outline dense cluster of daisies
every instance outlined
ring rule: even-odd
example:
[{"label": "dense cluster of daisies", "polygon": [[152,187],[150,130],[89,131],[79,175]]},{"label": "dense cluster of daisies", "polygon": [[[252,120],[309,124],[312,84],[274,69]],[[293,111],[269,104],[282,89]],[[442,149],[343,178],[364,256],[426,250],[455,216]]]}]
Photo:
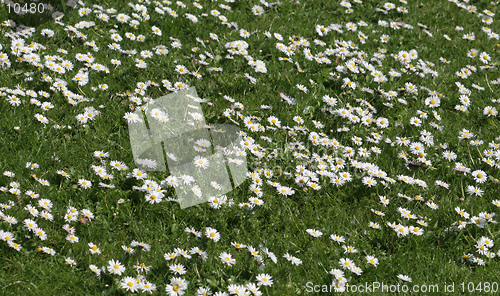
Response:
[{"label": "dense cluster of daisies", "polygon": [[[500,98],[479,99],[499,84],[500,80],[488,80],[496,71],[494,54],[475,40],[499,40],[499,35],[490,28],[496,14],[489,10],[480,11],[468,1],[450,0],[481,26],[481,32],[466,31],[461,25],[448,34],[434,33],[424,24],[409,24],[399,20],[409,12],[406,1],[382,3],[375,9],[382,19],[375,23],[356,20],[348,22],[316,25],[308,36],[287,35],[290,32],[250,31],[231,18],[234,0],[216,1],[202,5],[199,1],[182,2],[141,0],[118,9],[71,0],[65,4],[76,10],[82,21],[67,24],[64,12],[51,11],[57,29],[26,27],[9,19],[0,23],[5,36],[0,46],[0,66],[6,72],[16,63],[32,71],[15,71],[25,76],[18,86],[0,86],[0,95],[14,110],[30,105],[29,112],[44,128],[71,129],[50,116],[54,108],[79,108],[73,127],[79,128],[98,119],[106,106],[92,106],[93,97],[104,96],[112,80],[92,81],[93,73],[102,72],[105,77],[119,68],[147,69],[157,59],[167,59],[172,51],[184,53],[185,59],[177,59],[175,67],[168,69],[172,81],[160,78],[162,84],[152,81],[135,81],[136,88],[116,95],[128,102],[130,110],[125,111],[122,119],[132,124],[141,121],[133,110],[150,111],[159,122],[169,122],[169,114],[147,108],[155,99],[149,95],[151,87],[161,88],[165,93],[186,90],[209,74],[224,73],[233,61],[244,61],[243,76],[251,86],[265,83],[270,69],[284,70],[286,77],[294,75],[303,82],[276,95],[276,101],[291,107],[306,100],[321,108],[321,116],[311,115],[315,106],[307,106],[299,113],[278,115],[273,113],[273,104],[261,105],[258,116],[242,103],[227,95],[222,95],[229,106],[220,115],[241,127],[239,152],[258,164],[245,176],[249,179],[248,196],[242,201],[223,194],[208,197],[208,205],[215,210],[230,206],[252,211],[264,205],[272,197],[290,198],[313,191],[326,192],[332,188],[343,190],[350,186],[375,187],[386,193],[377,197],[371,210],[374,216],[366,227],[368,231],[391,230],[395,238],[422,236],[436,211],[451,211],[456,218],[444,231],[457,232],[473,227],[488,229],[496,224],[495,215],[485,204],[475,204],[475,214],[459,204],[467,198],[484,198],[497,207],[500,203],[494,196],[500,162],[500,134],[491,136],[463,127],[457,132],[442,123],[449,113],[464,115],[475,112],[485,119],[497,118]],[[273,276],[266,273],[266,266],[282,260],[293,266],[302,265],[302,260],[285,252],[279,257],[266,247],[233,242],[230,249],[220,245],[221,234],[211,226],[199,231],[187,226],[185,233],[220,247],[220,252],[210,254],[196,246],[177,248],[163,254],[172,275],[162,288],[170,295],[194,294],[199,295],[262,295],[262,287],[273,286]],[[44,221],[64,221],[60,228],[69,244],[82,244],[75,224],[90,223],[97,216],[89,209],[69,206],[62,212],[53,210],[53,202],[43,196],[49,181],[36,175],[43,172],[37,163],[28,162],[25,169],[40,186],[20,186],[25,181],[16,179],[16,172],[7,170],[2,173],[9,181],[0,187],[3,193],[0,213],[3,223],[0,238],[9,247],[21,252],[25,239],[37,240],[38,247],[30,251],[64,257],[68,266],[76,266],[79,260],[67,256],[45,242],[55,235],[43,229]],[[85,178],[73,177],[62,169],[54,172],[83,190],[95,187],[116,189],[115,179],[134,178],[143,185],[132,188],[142,193],[146,203],[178,202],[170,190],[182,184],[189,185],[195,181],[191,175],[172,175],[160,180],[152,174],[119,160],[109,161],[110,153],[96,150],[91,170],[95,174]],[[456,83],[443,91],[432,89],[433,82],[452,61],[442,56],[435,62],[424,59],[416,48],[403,48],[392,53],[386,48],[401,31],[422,31],[429,42],[438,38],[467,45],[467,52],[457,58]],[[198,257],[203,261],[214,255],[224,268],[234,267],[246,251],[250,261],[255,259],[259,272],[253,280],[229,285],[220,291],[212,291],[208,286],[192,287],[191,280],[184,277],[192,259]],[[151,266],[142,261],[130,267],[111,257],[104,262],[95,255],[103,254],[97,242],[88,242],[88,253],[95,262],[87,267],[100,279],[104,274],[118,277],[122,289],[131,292],[155,292],[160,286],[147,280]],[[380,260],[368,250],[359,250],[341,235],[331,234],[330,238],[344,255],[329,271],[336,291],[343,291],[349,278],[362,275],[364,268],[376,268]],[[221,24],[220,32],[210,32],[193,40],[182,40],[183,36],[165,36],[169,30],[147,22],[154,18],[176,22],[183,17],[198,26],[208,23]],[[447,181],[416,178],[414,173],[392,173],[392,164],[375,163],[381,153],[392,153],[408,167],[445,168],[452,177]],[[469,264],[485,265],[486,259],[500,255],[487,231],[481,234],[461,259]],[[329,69],[328,78],[342,90],[342,94],[332,91],[319,95],[313,74],[309,80],[302,77],[318,68]],[[81,41],[82,46],[74,49],[57,48],[57,52],[33,40],[40,34],[48,43],[57,34]],[[443,194],[453,186],[462,186],[462,193],[454,209],[442,208],[436,194]],[[261,0],[247,11],[257,20],[280,4]],[[151,244],[133,241],[121,247],[126,254],[151,251]],[[363,0],[343,1],[338,3],[346,17],[363,7]],[[276,59],[260,57],[252,44],[269,43]],[[398,112],[415,106],[419,109],[403,121],[400,116],[379,115],[381,111]],[[195,168],[206,169],[211,165],[211,160],[200,155],[194,158]],[[29,216],[20,221],[8,212],[21,205]],[[122,58],[96,59],[102,49],[120,53]],[[204,152],[210,145],[209,140],[202,139],[193,143],[195,151]],[[405,134],[392,138],[385,135],[391,128],[405,128]],[[322,239],[323,231],[311,228],[303,230],[314,239]],[[340,124],[336,131],[327,131],[327,118]],[[215,57],[208,43],[226,53],[224,57]],[[46,86],[45,90],[23,87],[37,81]],[[111,28],[102,36],[93,30],[97,26]],[[447,141],[467,147],[468,154],[458,155],[459,147]],[[69,105],[52,100],[56,93],[62,96]],[[208,98],[194,98],[196,102],[214,105]],[[196,196],[202,196],[201,188],[194,186],[190,188]],[[365,44],[375,44],[376,51],[364,51]],[[144,40],[152,40],[155,46],[144,49]],[[410,276],[399,274],[396,278],[411,282]],[[191,113],[194,120],[202,119],[203,113]],[[389,81],[400,85],[384,90]],[[425,206],[412,212],[414,202]],[[91,92],[87,96],[81,89],[87,87]],[[399,191],[390,191],[397,183]],[[220,184],[213,182],[211,187],[218,188]],[[400,221],[387,221],[387,216]],[[125,63],[125,56],[134,62]],[[287,167],[280,166],[285,158]],[[279,141],[286,138],[284,146]]]}]

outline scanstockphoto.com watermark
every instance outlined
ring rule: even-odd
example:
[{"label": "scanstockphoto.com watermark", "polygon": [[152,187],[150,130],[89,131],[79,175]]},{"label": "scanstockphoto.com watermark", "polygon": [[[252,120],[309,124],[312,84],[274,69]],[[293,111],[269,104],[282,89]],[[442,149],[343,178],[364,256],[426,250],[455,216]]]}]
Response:
[{"label": "scanstockphoto.com watermark", "polygon": [[330,285],[319,285],[312,282],[307,282],[305,289],[306,293],[332,293],[336,292],[359,293],[427,293],[471,293],[494,294],[499,293],[499,286],[498,282],[462,282],[458,283],[452,282],[447,282],[435,284],[419,284],[403,283],[392,284],[381,282],[368,282],[352,285],[348,283],[342,286],[335,285],[334,283]]}]

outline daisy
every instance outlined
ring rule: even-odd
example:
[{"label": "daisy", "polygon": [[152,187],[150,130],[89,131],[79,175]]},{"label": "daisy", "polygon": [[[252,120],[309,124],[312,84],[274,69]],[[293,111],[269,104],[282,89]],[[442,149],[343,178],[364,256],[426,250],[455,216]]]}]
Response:
[{"label": "daisy", "polygon": [[429,97],[424,101],[425,105],[426,105],[431,108],[435,108],[440,106],[440,100],[438,96],[433,96]]},{"label": "daisy", "polygon": [[220,184],[214,181],[213,180],[210,184],[213,188],[219,190],[219,191],[223,189],[222,188]]},{"label": "daisy", "polygon": [[[171,186],[174,187],[174,188],[179,186],[180,184],[179,179],[175,176],[171,176],[173,175],[169,176],[166,179],[161,182],[162,186],[165,185]],[[184,182],[185,184],[187,183],[185,182]]]},{"label": "daisy", "polygon": [[259,16],[263,14],[264,12],[264,8],[262,6],[254,5],[252,8],[252,13],[257,16]]},{"label": "daisy", "polygon": [[162,33],[161,29],[155,26],[152,26],[152,30],[153,34],[160,36],[162,36]]},{"label": "daisy", "polygon": [[113,274],[120,275],[125,271],[125,267],[118,261],[116,259],[116,261],[112,259],[113,260],[108,261],[109,266],[108,264],[107,268],[109,272],[109,273]]},{"label": "daisy", "polygon": [[7,177],[15,177],[15,173],[14,173],[10,171],[4,171],[3,175]]},{"label": "daisy", "polygon": [[321,231],[313,229],[308,229],[306,230],[311,236],[316,237],[320,237],[323,233]]},{"label": "daisy", "polygon": [[371,211],[377,215],[381,216],[385,216],[385,213],[382,212],[377,210],[371,209]]},{"label": "daisy", "polygon": [[340,264],[343,269],[351,269],[351,268],[356,265],[348,258],[341,258],[338,262],[339,266]]},{"label": "daisy", "polygon": [[492,116],[497,116],[498,114],[498,112],[496,108],[491,106],[486,106],[488,107],[484,107],[483,114],[489,117]]},{"label": "daisy", "polygon": [[177,65],[175,68],[175,71],[179,73],[180,74],[188,74],[189,72],[189,71],[185,66],[181,65]]},{"label": "daisy", "polygon": [[91,254],[100,254],[101,252],[99,248],[94,244],[91,242],[89,243],[88,244],[89,248],[90,246],[89,252],[90,250]]},{"label": "daisy", "polygon": [[94,215],[91,211],[87,209],[82,209],[81,212],[85,218],[86,218],[90,220],[94,218]]},{"label": "daisy", "polygon": [[91,188],[92,186],[92,182],[88,180],[84,179],[79,179],[78,182],[79,186],[85,189]]},{"label": "daisy", "polygon": [[66,241],[67,240],[71,243],[77,243],[79,240],[79,238],[72,234],[68,234],[66,237]]},{"label": "daisy", "polygon": [[150,245],[143,242],[138,242],[134,240],[133,242],[132,240],[131,246],[134,247],[138,246],[142,247],[143,250],[148,251],[149,251],[151,247]]},{"label": "daisy", "polygon": [[113,168],[119,170],[126,170],[129,168],[125,165],[126,164],[120,161],[111,161],[110,164],[112,167]]},{"label": "daisy", "polygon": [[195,166],[198,168],[208,169],[209,163],[208,159],[199,155],[195,157],[193,161]]},{"label": "daisy", "polygon": [[418,236],[423,235],[424,231],[424,230],[418,227],[416,227],[410,226],[409,228],[409,232],[413,234]]},{"label": "daisy", "polygon": [[150,58],[154,57],[153,56],[153,53],[151,51],[147,50],[142,50],[140,53],[141,57],[145,59]]},{"label": "daisy", "polygon": [[357,253],[358,251],[358,250],[351,246],[344,246],[346,245],[342,246],[344,250],[344,253]]},{"label": "daisy", "polygon": [[481,196],[483,195],[484,191],[480,189],[481,188],[475,186],[469,185],[466,190],[468,194],[472,195]]},{"label": "daisy", "polygon": [[350,270],[354,273],[358,275],[361,275],[362,273],[362,269],[356,266],[355,266],[350,269]]},{"label": "daisy", "polygon": [[0,230],[0,239],[7,242],[12,241],[16,240],[15,239],[14,234],[10,232],[6,232],[2,230]]},{"label": "daisy", "polygon": [[212,40],[219,41],[218,35],[214,33],[209,33],[209,36]]},{"label": "daisy", "polygon": [[140,285],[139,289],[141,289],[143,293],[144,292],[148,292],[153,293],[151,292],[156,291],[156,285],[148,282],[149,281],[145,281]]},{"label": "daisy", "polygon": [[[35,199],[39,198],[40,195],[39,194],[34,192],[30,190],[28,191],[26,191],[25,194],[29,196],[33,199]],[[47,201],[46,199],[42,199],[42,200]],[[40,201],[39,199],[39,205],[40,203],[41,199]]]},{"label": "daisy", "polygon": [[251,35],[250,34],[247,30],[244,29],[240,29],[239,33],[241,37],[246,38],[247,38]]},{"label": "daisy", "polygon": [[297,265],[298,266],[302,264],[302,260],[300,260],[300,259],[293,256],[287,253],[286,253],[282,256],[285,258],[289,261],[292,262],[293,265]]},{"label": "daisy", "polygon": [[90,270],[94,272],[97,276],[99,279],[101,274],[101,269],[99,269],[96,265],[90,264],[92,265],[89,265]]},{"label": "daisy", "polygon": [[46,240],[47,238],[47,236],[44,230],[40,228],[36,228],[33,232],[42,240]]},{"label": "daisy", "polygon": [[134,265],[134,268],[140,272],[143,272],[148,273],[150,270],[151,266],[147,266],[143,263],[141,263],[137,265]]},{"label": "daisy", "polygon": [[37,114],[39,113],[35,114],[35,118],[40,122],[44,124],[50,123],[49,122],[49,121],[46,117],[41,114]]},{"label": "daisy", "polygon": [[128,15],[121,13],[117,15],[116,18],[119,22],[124,23],[128,22],[130,19],[130,17]]},{"label": "daisy", "polygon": [[2,219],[6,222],[11,225],[14,225],[18,223],[17,219],[11,216],[5,215],[7,216],[3,216]]},{"label": "daisy", "polygon": [[477,183],[482,183],[486,182],[487,178],[487,176],[485,172],[481,170],[476,170],[471,173]]},{"label": "daisy", "polygon": [[37,180],[41,185],[46,186],[50,186],[50,184],[48,180],[43,179],[39,178],[35,178],[36,182]]},{"label": "daisy", "polygon": [[43,210],[40,215],[45,219],[51,221],[53,220],[53,215],[49,212],[47,210]]},{"label": "daisy", "polygon": [[33,231],[38,228],[38,226],[34,220],[30,219],[26,219],[24,220],[23,221],[23,222],[25,226],[26,227],[31,231]]},{"label": "daisy", "polygon": [[342,236],[340,236],[333,234],[330,236],[330,240],[331,238],[332,240],[337,242],[338,244],[343,243],[345,242],[345,238]]},{"label": "daisy", "polygon": [[159,203],[163,200],[164,194],[160,192],[152,192],[146,195],[145,196],[145,200],[152,204]]},{"label": "daisy", "polygon": [[262,285],[267,286],[271,286],[273,285],[273,281],[271,276],[268,274],[260,274],[256,276],[257,283],[260,287]]},{"label": "daisy", "polygon": [[232,258],[231,254],[224,252],[220,254],[219,257],[222,261],[224,263],[228,265],[228,266],[232,266],[232,265],[236,264],[236,259]]},{"label": "daisy", "polygon": [[122,279],[120,283],[121,288],[127,290],[125,291],[134,292],[138,291],[139,286],[136,279],[132,277],[128,276]]},{"label": "daisy", "polygon": [[405,236],[407,235],[409,231],[408,227],[404,226],[400,224],[398,226],[397,224],[395,228],[394,226],[394,229],[396,232],[399,238],[400,235],[401,236]]},{"label": "daisy", "polygon": [[297,84],[296,86],[297,88],[305,93],[309,92],[308,91],[307,87],[303,86],[305,85]]},{"label": "daisy", "polygon": [[451,151],[448,150],[444,151],[442,155],[444,156],[442,157],[451,162],[452,161],[456,159],[457,158],[457,154]]},{"label": "daisy", "polygon": [[439,208],[438,205],[431,201],[427,201],[425,204],[432,209],[436,210],[437,209]]},{"label": "daisy", "polygon": [[416,117],[412,117],[410,120],[410,124],[415,126],[420,127],[422,123],[422,120],[420,118]]},{"label": "daisy", "polygon": [[482,245],[486,245],[487,247],[492,248],[494,245],[494,243],[490,238],[482,236],[478,243],[478,244]]},{"label": "daisy", "polygon": [[219,232],[215,229],[208,227],[206,227],[205,232],[206,237],[213,240],[213,241],[218,242],[220,240],[220,236]]},{"label": "daisy", "polygon": [[482,218],[475,216],[471,218],[471,222],[470,223],[475,225],[481,228],[484,228],[486,223],[486,220]]},{"label": "daisy", "polygon": [[278,193],[282,195],[289,196],[293,195],[295,192],[292,188],[285,186],[281,186],[281,185],[277,187]]},{"label": "daisy", "polygon": [[165,260],[169,261],[177,257],[178,255],[179,257],[179,254],[175,252],[171,252],[173,253],[165,253],[164,256]]},{"label": "daisy", "polygon": [[32,216],[37,217],[39,213],[39,211],[34,207],[29,204],[24,208],[24,209],[28,211]]},{"label": "daisy", "polygon": [[247,246],[245,244],[241,244],[236,242],[232,242],[231,245],[238,249],[246,248]]},{"label": "daisy", "polygon": [[201,237],[202,235],[202,233],[200,232],[195,230],[194,228],[190,227],[186,227],[185,230],[185,232],[190,233],[196,236],[197,237]]},{"label": "daisy", "polygon": [[166,287],[166,292],[167,292],[169,296],[177,296],[184,295],[186,288],[187,290],[188,284],[184,279],[180,278],[176,278],[174,277]]},{"label": "daisy", "polygon": [[128,123],[134,123],[143,122],[143,121],[136,113],[126,112],[123,118],[127,120]]},{"label": "daisy", "polygon": [[332,275],[333,275],[338,282],[345,283],[347,282],[347,279],[343,276],[345,276],[343,271],[338,269],[333,269],[328,272]]},{"label": "daisy", "polygon": [[354,135],[351,139],[354,143],[354,144],[358,145],[362,145],[363,143],[362,138],[355,136]]},{"label": "daisy", "polygon": [[49,110],[54,108],[54,105],[52,103],[48,102],[43,102],[45,103],[42,103],[40,107],[44,110]]},{"label": "daisy", "polygon": [[488,53],[484,52],[483,52],[478,56],[480,57],[480,61],[487,64],[491,59],[490,55]]},{"label": "daisy", "polygon": [[274,116],[269,116],[271,117],[267,117],[269,118],[267,119],[270,124],[274,125],[279,128],[280,126],[281,128],[281,123],[279,119],[278,118]]},{"label": "daisy", "polygon": [[262,262],[262,257],[259,252],[260,251],[258,251],[253,247],[252,246],[248,246],[248,250],[255,259],[260,262],[261,260]]},{"label": "daisy", "polygon": [[185,267],[181,264],[174,264],[169,266],[169,269],[176,274],[177,274],[181,275],[186,273],[186,271]]},{"label": "daisy", "polygon": [[191,176],[187,175],[183,175],[180,177],[182,181],[183,181],[185,185],[189,185],[194,182],[194,178]]},{"label": "daisy", "polygon": [[362,179],[362,183],[367,186],[370,187],[372,187],[376,185],[377,183],[377,181],[371,177],[363,177]]},{"label": "daisy", "polygon": [[260,206],[264,204],[264,201],[258,198],[254,198],[250,197],[249,199],[250,203],[254,205],[258,205]]},{"label": "daisy", "polygon": [[65,258],[66,265],[67,264],[71,266],[75,266],[77,265],[76,260],[75,262],[72,258],[69,257]]},{"label": "daisy", "polygon": [[208,255],[207,252],[201,250],[197,247],[194,247],[190,249],[190,253],[193,254],[197,254],[201,257],[203,261],[206,261],[208,259]]},{"label": "daisy", "polygon": [[132,176],[138,180],[142,180],[147,178],[148,177],[147,173],[137,168],[136,168],[131,172]]},{"label": "daisy", "polygon": [[[228,292],[232,295],[244,295],[248,294],[248,290],[247,292],[245,286],[241,285],[230,284],[227,288]],[[224,292],[217,292],[217,293],[213,295],[218,296],[220,296],[220,294],[224,295],[224,294],[228,295]]]},{"label": "daisy", "polygon": [[294,116],[293,119],[297,124],[304,124],[304,119],[303,121],[302,117],[298,116]]}]

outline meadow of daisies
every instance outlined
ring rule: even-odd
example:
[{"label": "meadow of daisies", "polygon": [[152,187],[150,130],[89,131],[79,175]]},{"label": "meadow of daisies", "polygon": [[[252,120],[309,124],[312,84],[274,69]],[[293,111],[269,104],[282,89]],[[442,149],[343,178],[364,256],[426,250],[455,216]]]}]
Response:
[{"label": "meadow of daisies", "polygon": [[[12,0],[0,1],[0,201],[1,295],[121,295],[139,293],[174,295],[302,295],[348,291],[348,286],[379,282],[394,285],[441,285],[455,283],[455,294],[498,292],[500,245],[496,214],[500,206],[500,190],[499,52],[498,1],[464,1],[284,0],[276,2],[232,0],[166,1],[133,0],[79,1],[38,1],[32,14],[15,13]],[[128,125],[138,121],[137,112],[150,113],[148,106],[161,96],[196,88],[196,96],[189,97],[202,108],[189,113],[192,123],[204,119],[206,130],[213,124],[230,124],[240,128],[238,154],[246,157],[248,171],[245,181],[232,191],[205,198],[209,201],[182,209],[174,190],[181,185],[202,196],[191,175],[141,169],[133,159]],[[205,151],[212,148],[209,140],[187,141],[186,150]],[[202,172],[210,166],[210,159],[198,156],[197,167]],[[160,112],[154,119],[167,121],[175,115]],[[371,294],[387,295],[381,290]]]}]

